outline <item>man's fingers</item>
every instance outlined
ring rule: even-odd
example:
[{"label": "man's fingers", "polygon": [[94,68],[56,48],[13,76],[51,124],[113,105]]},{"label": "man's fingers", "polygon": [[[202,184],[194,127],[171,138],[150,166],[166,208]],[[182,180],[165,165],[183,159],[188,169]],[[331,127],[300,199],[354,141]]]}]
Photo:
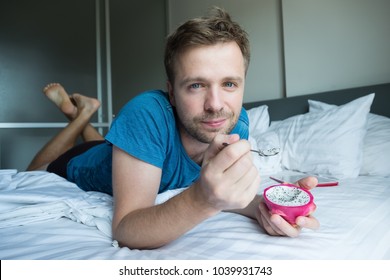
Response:
[{"label": "man's fingers", "polygon": [[261,202],[259,207],[261,214],[261,218],[263,226],[267,233],[271,235],[277,235],[293,237],[297,237],[300,233],[302,228],[306,228],[314,230],[318,229],[320,227],[320,223],[317,219],[310,215],[306,217],[302,216],[298,217],[296,221],[296,225],[293,226],[290,224],[279,215],[275,214],[269,214],[269,211],[265,203]]},{"label": "man's fingers", "polygon": [[[276,218],[274,218],[274,221],[271,221],[271,215],[269,214],[269,210],[264,202],[260,202],[259,207],[259,208],[261,215],[262,224],[266,232],[271,235],[284,235],[284,233],[278,228],[277,224],[279,223],[276,216]],[[278,218],[282,219],[281,217]]]},{"label": "man's fingers", "polygon": [[319,221],[315,218],[313,216],[309,215],[308,217],[304,217],[302,216],[297,218],[296,222],[298,226],[311,229],[313,230],[317,230],[320,226],[320,225]]},{"label": "man's fingers", "polygon": [[300,179],[298,182],[294,183],[300,187],[304,188],[308,190],[312,189],[316,187],[318,183],[318,179],[316,177],[312,176],[310,176]]},{"label": "man's fingers", "polygon": [[[213,168],[217,170],[224,172],[231,167],[240,159],[246,154],[248,153],[250,149],[250,145],[248,141],[244,140],[241,140],[237,142],[228,146],[227,146],[222,150],[213,158],[212,163]],[[252,164],[251,160],[247,162],[251,162],[249,163]]]},{"label": "man's fingers", "polygon": [[222,150],[226,148],[226,143],[229,144],[235,143],[235,142],[239,141],[239,135],[235,134],[230,135],[220,134],[218,134],[210,144],[207,150],[206,150],[202,164],[203,166],[209,163],[211,159],[218,155]]}]

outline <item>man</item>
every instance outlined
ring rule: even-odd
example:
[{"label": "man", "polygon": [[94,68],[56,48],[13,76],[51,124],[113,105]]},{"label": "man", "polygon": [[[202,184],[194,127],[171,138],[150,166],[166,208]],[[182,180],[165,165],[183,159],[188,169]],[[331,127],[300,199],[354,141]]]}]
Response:
[{"label": "man", "polygon": [[[58,141],[70,143],[77,137],[76,133],[89,134],[91,128],[88,124],[89,119],[98,106],[94,99],[81,99],[80,95],[73,95],[75,106],[57,83],[44,92],[61,108],[70,106],[74,115],[68,114],[70,121],[69,126],[40,152],[30,165],[30,169],[43,168],[51,162],[47,169],[76,182],[83,190],[97,190],[112,193],[114,198],[113,237],[123,246],[134,248],[156,248],[176,239],[204,220],[222,211],[232,211],[256,219],[266,232],[272,235],[298,236],[301,227],[316,229],[320,225],[314,217],[297,217],[297,226],[292,226],[277,215],[271,215],[257,193],[261,178],[253,162],[248,139],[248,118],[242,106],[246,74],[250,61],[249,44],[245,31],[224,11],[215,7],[211,16],[187,21],[168,37],[165,55],[165,65],[168,78],[167,84],[168,92],[152,91],[137,96],[126,105],[114,121],[104,143],[98,141],[83,148],[77,146],[55,161],[52,154],[45,151],[59,151]],[[158,193],[170,189],[187,187],[183,192],[159,205],[154,203]],[[316,178],[309,177],[297,183],[303,187],[310,189],[316,185]]]}]

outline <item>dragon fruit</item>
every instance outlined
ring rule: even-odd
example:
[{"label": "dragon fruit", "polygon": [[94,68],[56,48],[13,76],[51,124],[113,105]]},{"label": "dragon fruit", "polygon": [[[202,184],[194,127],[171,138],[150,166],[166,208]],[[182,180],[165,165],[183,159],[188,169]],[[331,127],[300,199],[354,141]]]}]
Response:
[{"label": "dragon fruit", "polygon": [[265,202],[267,206],[270,210],[272,214],[278,214],[284,218],[288,222],[293,225],[295,225],[295,221],[298,216],[306,216],[310,214],[315,208],[314,199],[312,194],[308,191],[295,185],[291,184],[277,184],[269,187],[265,189],[263,195]]}]

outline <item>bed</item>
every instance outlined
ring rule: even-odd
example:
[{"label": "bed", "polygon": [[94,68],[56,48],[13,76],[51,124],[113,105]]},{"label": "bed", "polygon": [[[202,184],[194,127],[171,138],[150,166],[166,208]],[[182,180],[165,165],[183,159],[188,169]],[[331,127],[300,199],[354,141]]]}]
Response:
[{"label": "bed", "polygon": [[[318,187],[312,191],[317,207],[315,214],[322,226],[316,231],[304,229],[298,238],[272,237],[264,233],[253,220],[243,216],[223,212],[203,222],[172,243],[154,250],[134,250],[119,247],[111,237],[112,197],[102,193],[81,191],[76,185],[45,171],[24,172],[16,170],[0,170],[0,260],[28,259],[55,260],[105,259],[116,260],[134,259],[139,260],[248,260],[313,260],[352,260],[357,259],[390,260],[390,254],[390,83],[359,88],[246,104],[250,120],[250,140],[253,146],[263,149],[278,146],[280,152],[277,156],[266,158],[255,157],[254,161],[262,176],[262,181],[258,193],[262,193],[265,188],[276,183],[269,177],[275,175],[318,175],[336,178],[339,184],[332,187]],[[156,203],[161,203],[181,191],[177,190],[163,193],[157,197]]]}]

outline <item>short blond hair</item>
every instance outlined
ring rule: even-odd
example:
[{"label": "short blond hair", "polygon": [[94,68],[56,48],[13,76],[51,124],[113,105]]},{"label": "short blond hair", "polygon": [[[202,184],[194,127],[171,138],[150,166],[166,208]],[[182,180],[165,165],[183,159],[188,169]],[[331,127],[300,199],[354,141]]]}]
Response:
[{"label": "short blond hair", "polygon": [[164,64],[168,80],[173,84],[175,75],[174,66],[174,62],[178,54],[191,47],[214,45],[218,43],[236,42],[242,53],[245,65],[245,73],[249,67],[250,57],[250,47],[247,33],[238,23],[234,22],[226,11],[217,7],[213,7],[210,11],[209,15],[205,17],[196,18],[189,20],[178,27],[173,33],[168,36],[165,49]]}]

